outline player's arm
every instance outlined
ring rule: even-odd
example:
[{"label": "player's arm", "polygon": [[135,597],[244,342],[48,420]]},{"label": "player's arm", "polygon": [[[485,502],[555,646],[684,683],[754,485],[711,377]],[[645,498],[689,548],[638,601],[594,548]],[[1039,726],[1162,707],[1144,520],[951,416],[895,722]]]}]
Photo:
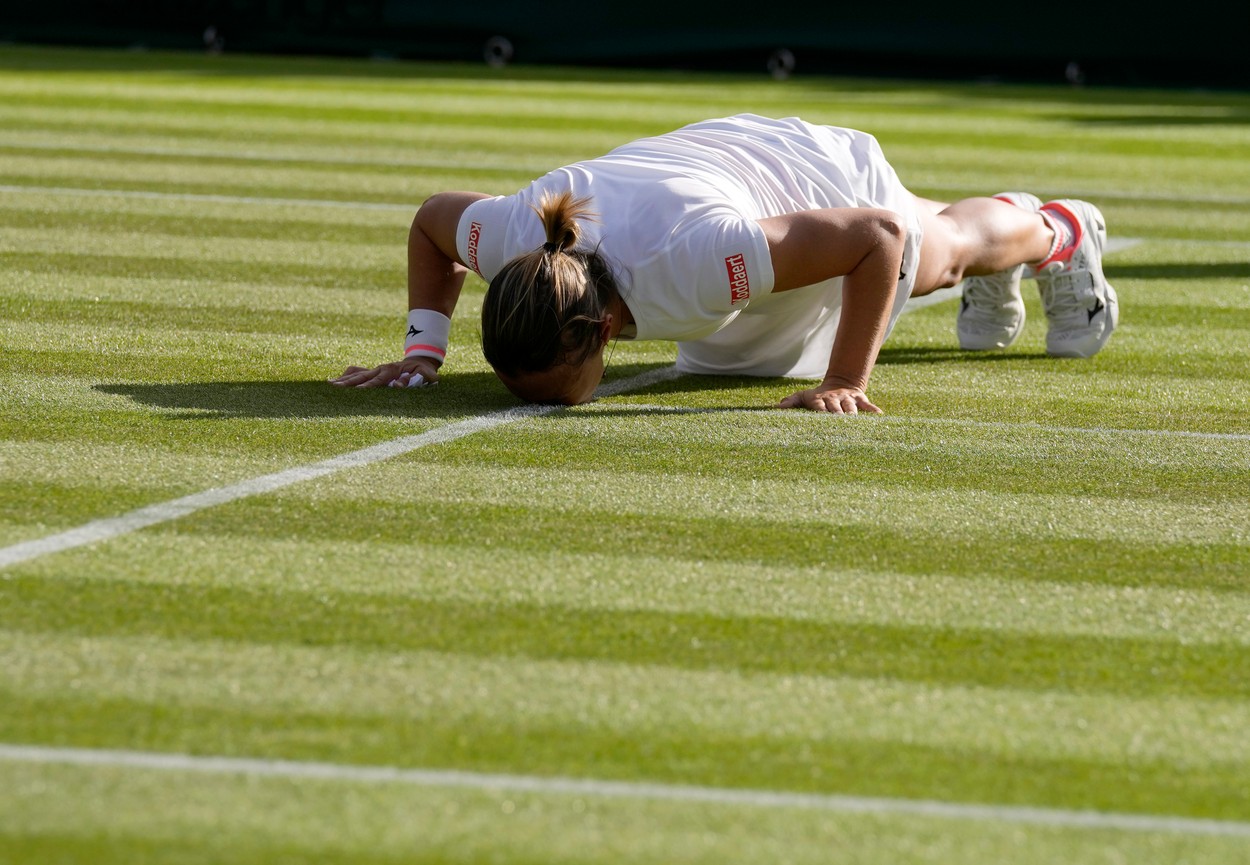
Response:
[{"label": "player's arm", "polygon": [[451,316],[459,297],[467,271],[456,249],[456,234],[462,213],[473,202],[489,196],[473,192],[443,192],[430,197],[421,205],[411,225],[407,245],[408,267],[408,317],[404,359],[371,368],[351,366],[339,377],[331,380],[334,385],[358,387],[406,386],[437,381],[446,350]]},{"label": "player's arm", "polygon": [[864,208],[834,208],[808,211],[760,220],[769,246],[774,273],[774,291],[791,290],[839,276],[843,277],[841,314],[826,376],[819,386],[796,393],[781,401],[781,407],[799,407],[836,413],[879,412],[864,393],[887,329],[898,283],[907,228],[901,215],[887,210]]},{"label": "player's arm", "polygon": [[462,215],[469,205],[488,196],[478,192],[442,192],[432,196],[423,203],[414,218],[408,237],[408,293],[409,309],[431,309],[449,317],[457,302],[468,268],[460,261],[456,243],[458,226]]}]

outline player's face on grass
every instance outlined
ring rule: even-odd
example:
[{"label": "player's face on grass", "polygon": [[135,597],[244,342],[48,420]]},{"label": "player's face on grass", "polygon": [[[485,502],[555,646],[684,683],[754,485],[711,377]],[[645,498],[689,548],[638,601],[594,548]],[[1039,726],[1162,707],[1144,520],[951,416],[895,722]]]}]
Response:
[{"label": "player's face on grass", "polygon": [[560,364],[540,372],[525,372],[512,375],[499,374],[500,379],[513,394],[527,402],[575,405],[590,401],[604,373],[604,352],[601,348],[580,364]]}]

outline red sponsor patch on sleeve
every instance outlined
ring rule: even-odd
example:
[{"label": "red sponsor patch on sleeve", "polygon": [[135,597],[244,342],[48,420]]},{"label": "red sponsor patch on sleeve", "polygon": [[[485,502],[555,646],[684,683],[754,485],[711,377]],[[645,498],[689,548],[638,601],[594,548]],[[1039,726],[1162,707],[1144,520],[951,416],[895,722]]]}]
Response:
[{"label": "red sponsor patch on sleeve", "polygon": [[739,253],[725,258],[725,262],[729,283],[731,305],[735,306],[750,299],[750,289],[749,278],[743,253]]},{"label": "red sponsor patch on sleeve", "polygon": [[478,265],[478,259],[477,255],[479,242],[482,231],[482,224],[476,221],[471,223],[470,229],[467,240],[467,263],[471,269],[475,271],[480,276],[482,275]]}]

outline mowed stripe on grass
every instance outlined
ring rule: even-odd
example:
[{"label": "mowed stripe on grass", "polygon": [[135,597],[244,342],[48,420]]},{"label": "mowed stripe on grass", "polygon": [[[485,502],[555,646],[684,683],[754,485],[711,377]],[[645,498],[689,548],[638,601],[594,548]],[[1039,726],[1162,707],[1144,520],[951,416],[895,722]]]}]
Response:
[{"label": "mowed stripe on grass", "polygon": [[[396,78],[390,67],[54,53],[71,64],[102,56],[119,69],[41,73],[37,53],[7,48],[0,158],[0,315],[5,321],[1,536],[15,541],[450,424],[512,405],[475,350],[479,282],[466,289],[448,383],[424,394],[335,392],[321,381],[346,363],[389,358],[397,338],[408,208],[447,185],[505,193],[547,166],[601,152],[624,138],[744,107],[877,129],[917,190],[1117,189],[1105,206],[1113,230],[1148,240],[1108,259],[1126,311],[1105,355],[1083,364],[1041,357],[1041,310],[1029,293],[1030,330],[1011,354],[979,358],[954,351],[948,305],[906,316],[884,353],[873,390],[891,420],[842,422],[765,411],[788,386],[778,381],[680,380],[229,504],[105,543],[14,566],[0,583],[1,741],[996,803],[1245,820],[1246,516],[1250,448],[1244,440],[1088,432],[1094,427],[1246,435],[1244,255],[1250,229],[1242,215],[1138,204],[1124,189],[1195,200],[1225,193],[1250,155],[1233,117],[1246,100],[1029,90],[1030,100],[988,89],[666,78],[474,80],[475,71]],[[32,856],[133,861],[139,849],[189,859],[215,842],[239,862],[275,851],[356,861],[400,857],[403,825],[435,840],[427,859],[520,861],[823,861],[832,842],[853,861],[1082,861],[1107,841],[1029,829],[1020,834],[864,816],[815,821],[792,810],[744,820],[731,804],[660,812],[644,804],[566,805],[444,791],[336,793],[314,783],[250,789],[216,778],[182,802],[181,783],[102,769],[7,767],[6,832]],[[613,363],[617,379],[671,364],[671,347],[618,345]],[[1176,862],[1179,849],[1156,839],[1114,843],[1141,861]],[[1200,861],[1236,862],[1243,848],[1207,839],[1185,849]],[[101,187],[82,199],[16,187]],[[534,119],[496,136],[500,110]],[[199,75],[221,60],[237,77]],[[308,818],[343,828],[331,841]],[[67,133],[66,150],[35,146]]]},{"label": "mowed stripe on grass", "polygon": [[766,808],[782,808],[871,815],[902,815],[924,818],[985,821],[1083,829],[1226,837],[1250,837],[1250,823],[991,805],[965,805],[933,801],[808,794],[663,784],[480,773],[453,770],[426,770],[289,761],[247,759],[91,749],[44,748],[0,745],[0,760],[22,763],[132,769],[165,772],[306,780],[334,780],[355,783],[479,790],[498,793],[541,794],[617,799],[635,799]]},{"label": "mowed stripe on grass", "polygon": [[[779,496],[781,482],[753,484],[749,493],[692,479],[683,497],[663,488],[650,486],[630,510],[613,514],[585,493],[597,478],[589,473],[509,471],[485,489],[460,491],[459,511],[474,500],[488,504],[528,498],[543,502],[543,508],[508,506],[471,513],[464,524],[438,504],[463,469],[439,471],[436,465],[421,496],[404,490],[412,474],[378,466],[341,489],[337,484],[311,488],[313,507],[301,505],[302,494],[237,512],[203,515],[211,535],[188,548],[199,528],[188,526],[172,541],[170,563],[192,555],[205,561],[195,568],[182,567],[174,583],[133,585],[126,573],[136,551],[151,546],[137,539],[113,556],[94,556],[95,574],[89,581],[67,576],[9,580],[10,608],[21,612],[5,625],[16,632],[59,632],[83,636],[117,634],[164,635],[169,640],[325,645],[336,653],[349,646],[374,651],[439,653],[439,665],[451,663],[443,657],[513,657],[522,663],[604,662],[655,670],[646,691],[666,700],[659,680],[682,669],[720,671],[735,678],[780,673],[784,697],[777,697],[782,713],[811,713],[827,747],[785,738],[762,747],[748,727],[718,737],[687,729],[689,720],[672,725],[679,731],[671,747],[660,744],[659,722],[644,735],[648,760],[630,752],[625,759],[642,777],[661,777],[682,753],[680,780],[725,781],[718,768],[735,753],[758,754],[746,764],[765,773],[764,778],[740,767],[746,783],[783,783],[801,788],[811,763],[838,771],[840,787],[882,793],[876,775],[870,783],[850,780],[881,755],[876,747],[854,746],[825,713],[846,713],[846,696],[822,708],[791,680],[864,680],[866,692],[881,690],[882,682],[916,682],[909,718],[944,732],[940,748],[889,747],[896,756],[914,752],[913,762],[925,766],[921,787],[900,779],[887,790],[921,796],[936,775],[950,795],[990,786],[1035,798],[1074,771],[1074,760],[1062,759],[1048,769],[1030,762],[1030,784],[1022,784],[1019,761],[1024,758],[1018,738],[1007,742],[1010,759],[1000,756],[972,777],[954,770],[968,755],[949,736],[955,717],[946,701],[937,699],[940,685],[980,690],[995,708],[995,717],[1019,735],[1019,723],[1003,713],[1008,691],[1021,689],[1033,715],[1036,699],[1043,731],[1036,746],[1054,758],[1057,746],[1048,740],[1058,725],[1067,728],[1056,714],[1057,693],[1105,695],[1111,702],[1103,712],[1087,707],[1079,720],[1093,729],[1116,736],[1108,718],[1129,718],[1140,742],[1156,741],[1140,698],[1164,699],[1154,708],[1164,728],[1184,730],[1173,755],[1150,773],[1140,753],[1131,759],[1087,756],[1083,777],[1095,777],[1114,791],[1117,798],[1097,804],[1127,801],[1114,777],[1132,778],[1133,800],[1146,810],[1172,807],[1177,780],[1196,767],[1205,778],[1204,808],[1235,815],[1244,802],[1240,783],[1245,758],[1219,748],[1215,764],[1196,766],[1190,736],[1218,743],[1213,731],[1242,729],[1238,720],[1219,709],[1246,697],[1236,685],[1245,647],[1234,637],[1228,645],[1190,645],[1197,637],[1169,621],[1168,605],[1221,603],[1218,592],[1198,599],[1159,592],[1160,608],[1150,608],[1155,623],[1150,640],[1041,635],[1052,619],[1024,617],[1013,636],[1004,621],[987,630],[981,615],[997,615],[993,607],[966,613],[962,629],[939,622],[910,626],[882,615],[873,625],[811,620],[812,611],[834,607],[819,589],[830,565],[807,570],[806,598],[762,616],[771,597],[796,592],[797,566],[745,569],[738,579],[726,580],[723,525],[708,524],[704,540],[690,506],[739,515],[759,531],[763,501],[787,508],[803,488]],[[548,510],[621,526],[673,525],[668,552],[678,562],[703,561],[681,580],[691,582],[685,608],[643,611],[630,596],[647,592],[664,570],[663,549],[650,550],[655,577],[629,537],[622,547],[594,536],[585,555],[593,565],[548,558],[548,586],[541,604],[519,597],[514,582],[501,602],[498,558],[462,554],[457,544],[485,545],[505,550],[506,558],[553,548],[577,551],[577,522],[563,519],[552,530]],[[418,550],[391,542],[388,588],[342,587],[333,578],[297,592],[277,582],[261,592],[250,589],[251,579],[233,580],[230,589],[213,576],[237,554],[239,541],[222,539],[221,530],[308,539],[284,551],[279,571],[300,584],[304,574],[330,568],[348,568],[355,556],[381,564],[365,539],[352,545],[353,554],[337,554],[327,535],[355,537],[336,532],[318,514],[341,512],[344,492],[354,504],[346,509],[366,535],[378,535],[377,526],[408,526],[423,538]],[[516,705],[495,685],[472,686],[472,677],[460,676],[464,691],[453,686],[432,688],[440,697],[437,714],[460,720],[470,705],[482,699],[512,715],[505,753],[525,741],[527,750],[572,771],[589,768],[578,762],[579,755],[612,752],[621,747],[620,719],[614,701],[601,704],[608,715],[598,721],[556,695],[542,702],[577,718],[577,733],[558,734],[536,717],[533,702]],[[366,698],[370,719],[362,729],[323,704],[316,713],[290,706],[285,726],[301,729],[299,740],[322,742],[311,756],[350,757],[329,744],[344,736],[383,743],[377,757],[399,750],[422,764],[457,753],[456,762],[490,770],[503,758],[474,740],[470,753],[460,753],[461,720],[441,735],[431,720],[420,720],[421,746],[409,740],[412,712],[403,712],[391,727],[384,706]],[[178,716],[168,733],[195,735],[201,746],[242,725],[257,708],[231,710],[225,715],[205,707]],[[615,605],[593,612],[595,593],[580,580],[633,579]],[[153,708],[143,700],[109,701],[119,730]],[[1175,698],[1202,698],[1209,730],[1180,721]],[[736,712],[749,708],[742,685],[733,688],[730,704],[712,712],[729,729],[742,726]],[[707,615],[701,595],[729,592],[740,601],[733,615]],[[634,693],[630,688],[599,684],[580,667],[571,674],[600,701],[606,693]],[[439,582],[475,581],[482,587],[471,597],[450,601]],[[1000,603],[1012,610],[1030,597],[1004,580]],[[705,692],[687,681],[675,689],[708,712]],[[886,690],[863,705],[870,715],[897,699]],[[243,557],[253,567],[265,568],[264,540],[247,543],[258,552]],[[982,761],[994,754],[977,726],[969,726]],[[924,605],[925,580],[910,581],[910,603]],[[1244,611],[1229,609],[1226,635],[1235,633]],[[1089,603],[1078,585],[1068,600],[1079,610]],[[962,695],[972,713],[983,712],[978,700]],[[420,575],[447,572],[433,587]],[[70,562],[48,570],[50,574],[78,570]],[[95,695],[86,695],[93,712],[105,711]],[[14,687],[14,699],[30,697],[29,688]],[[325,670],[330,660],[297,667]],[[959,754],[949,765],[935,751]],[[798,766],[787,762],[786,753],[803,755]],[[792,540],[804,527],[780,529]],[[869,579],[859,581],[859,591],[874,591]],[[151,745],[177,747],[177,741],[156,740]],[[63,717],[75,718],[72,706],[58,710]],[[511,524],[518,532],[505,535],[498,528]],[[856,607],[842,588],[841,604]],[[38,610],[55,611],[54,617],[38,618]],[[889,549],[889,537],[870,547]],[[493,723],[470,709],[477,723]],[[916,733],[900,736],[914,746]],[[900,525],[900,537],[916,529]],[[425,672],[415,677],[433,687]],[[261,686],[266,701],[276,693]],[[536,752],[536,741],[553,741]]]}]

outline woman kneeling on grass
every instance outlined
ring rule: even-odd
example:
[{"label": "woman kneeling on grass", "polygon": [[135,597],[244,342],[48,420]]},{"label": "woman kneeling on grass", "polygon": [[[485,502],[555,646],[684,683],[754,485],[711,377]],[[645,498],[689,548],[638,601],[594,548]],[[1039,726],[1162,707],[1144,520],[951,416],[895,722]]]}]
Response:
[{"label": "woman kneeling on grass", "polygon": [[409,386],[436,381],[447,349],[450,319],[469,268],[489,282],[482,314],[483,353],[507,388],[524,401],[576,404],[590,400],[604,372],[605,349],[614,338],[676,340],[680,372],[822,379],[819,385],[782,398],[780,405],[835,413],[880,412],[864,393],[878,352],[908,298],[964,282],[956,329],[963,349],[1005,349],[1025,324],[1020,282],[1025,271],[1036,277],[1048,320],[1047,351],[1056,356],[1089,357],[1102,348],[1117,324],[1117,296],[1101,272],[1106,223],[1094,205],[1074,200],[1045,203],[1019,192],[943,204],[919,198],[905,190],[872,136],[852,130],[744,115],[693,124],[668,134],[632,142],[598,158],[552,171],[510,197],[445,191],[421,205],[409,236],[409,323],[403,360],[368,369],[352,366],[332,383],[354,387]]}]

